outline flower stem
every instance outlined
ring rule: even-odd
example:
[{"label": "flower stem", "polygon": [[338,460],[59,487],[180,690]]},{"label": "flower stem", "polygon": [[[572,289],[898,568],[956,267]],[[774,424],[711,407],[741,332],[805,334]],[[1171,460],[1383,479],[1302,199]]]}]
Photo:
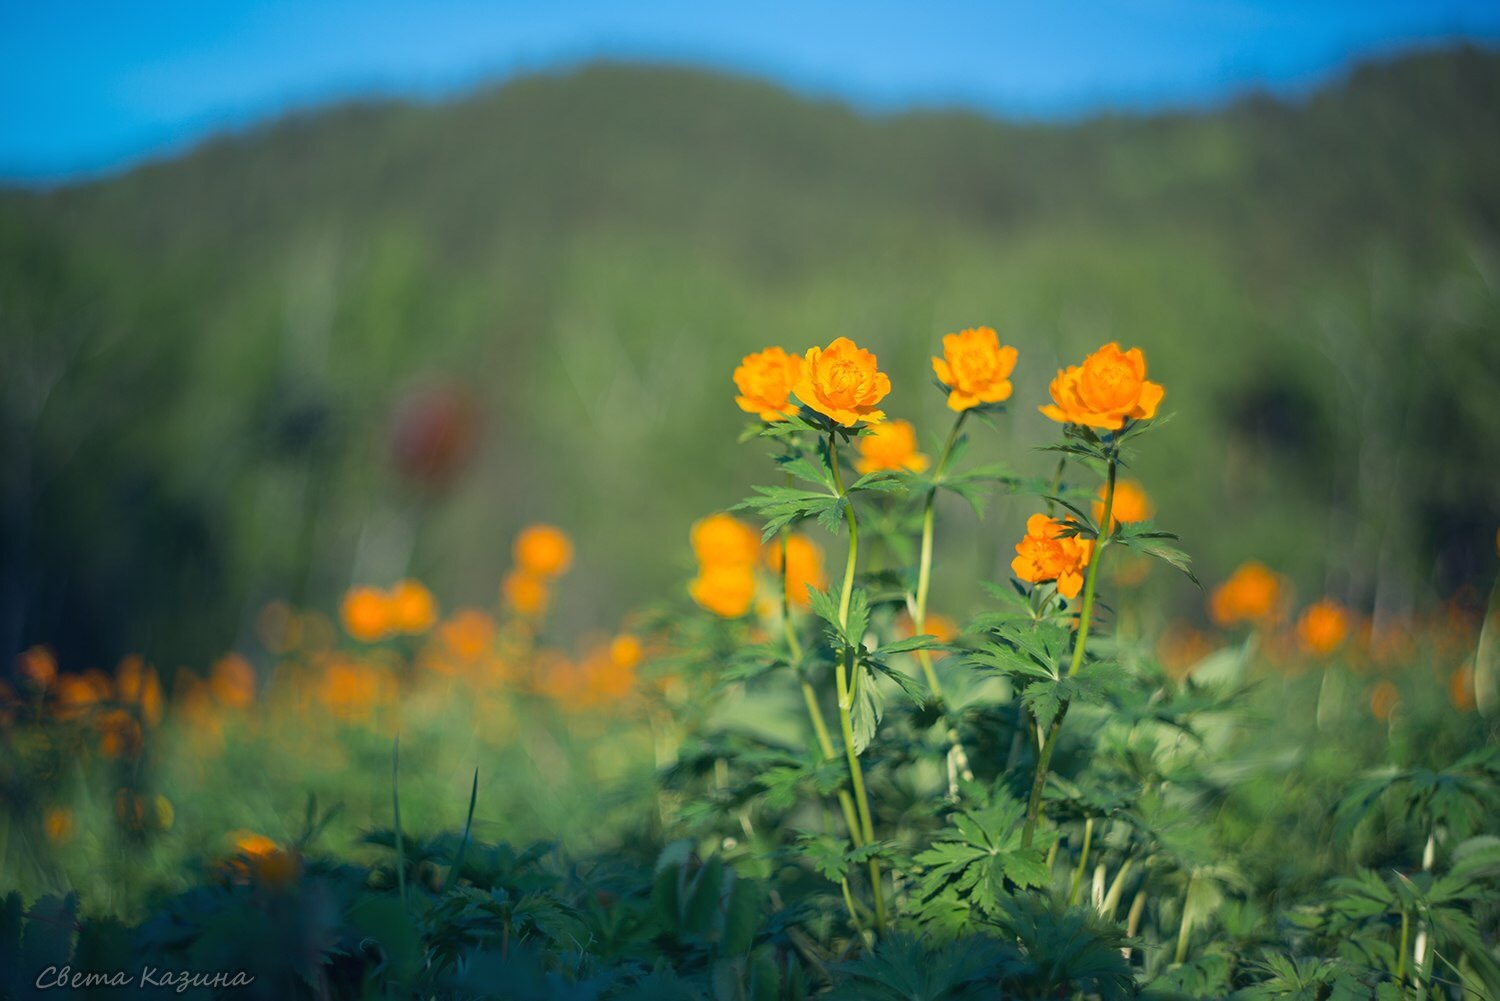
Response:
[{"label": "flower stem", "polygon": [[1091,622],[1097,572],[1103,551],[1112,533],[1112,510],[1116,484],[1117,460],[1115,452],[1111,451],[1108,461],[1106,490],[1099,533],[1086,573],[1083,604],[1080,612],[1078,636],[1068,673],[1070,677],[1076,674],[1082,664]]},{"label": "flower stem", "polygon": [[[933,486],[928,490],[924,508],[918,576],[913,613],[914,632],[919,636],[925,632],[928,598],[930,586],[937,489],[968,411],[964,410],[959,412],[933,471]],[[932,665],[930,651],[921,648],[916,652],[926,681],[934,697],[941,702],[942,696],[941,686]]]},{"label": "flower stem", "polygon": [[[789,527],[783,527],[781,534],[781,577],[783,628],[793,666],[797,672],[808,715],[824,761],[835,760],[836,753],[826,721],[813,686],[801,669],[802,650],[790,613],[790,604],[787,584]],[[857,848],[865,842],[858,822],[853,802],[848,792],[840,788],[837,795],[844,820],[852,842]],[[851,905],[850,910],[851,921],[859,930],[860,922]],[[848,898],[847,881],[843,881],[846,902]],[[793,477],[787,473],[788,484]]]},{"label": "flower stem", "polygon": [[1094,823],[1094,817],[1086,818],[1084,834],[1079,860],[1073,876],[1068,901],[1069,905],[1076,905],[1079,901],[1081,893],[1083,874],[1085,870],[1091,846]]},{"label": "flower stem", "polygon": [[[1117,470],[1117,453],[1111,448],[1107,462],[1107,481],[1099,535],[1095,542],[1085,574],[1083,601],[1079,615],[1078,634],[1067,675],[1073,677],[1082,665],[1091,623],[1097,573],[1103,550],[1109,539]],[[1030,847],[1043,809],[1042,795],[1060,727],[1069,707],[1069,702],[1063,701],[1040,744],[1037,763],[1023,831],[1023,846]]]},{"label": "flower stem", "polygon": [[[856,667],[854,648],[846,635],[844,650],[836,666],[836,680],[841,729],[858,815],[860,833],[866,844],[874,841],[873,825],[861,766],[855,746],[851,715],[854,702],[854,688],[851,684],[850,671]],[[830,464],[838,496],[844,500],[850,538],[839,608],[839,624],[842,631],[847,631],[849,609],[852,596],[858,549],[858,524],[852,501],[848,499],[838,461],[835,433],[830,433],[828,440]],[[884,934],[885,912],[878,859],[871,857],[868,862],[874,908],[875,931],[877,935]],[[857,686],[857,674],[852,681]]]}]

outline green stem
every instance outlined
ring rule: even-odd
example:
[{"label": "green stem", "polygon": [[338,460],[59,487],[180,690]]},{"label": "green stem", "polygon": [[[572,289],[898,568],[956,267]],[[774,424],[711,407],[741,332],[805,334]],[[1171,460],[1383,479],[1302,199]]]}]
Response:
[{"label": "green stem", "polygon": [[[809,717],[819,748],[825,761],[835,760],[836,753],[826,721],[812,684],[801,671],[802,650],[790,613],[790,603],[787,584],[789,527],[784,527],[781,533],[781,577],[783,628],[793,666],[798,673],[800,685]],[[840,789],[837,795],[847,830],[855,847],[860,847],[864,842],[852,799],[846,790]],[[850,918],[856,929],[862,931],[859,919],[850,903]],[[846,879],[843,884],[845,900],[849,902],[849,892]],[[791,474],[787,474],[788,485],[792,480]]]},{"label": "green stem", "polygon": [[1126,858],[1122,864],[1104,897],[1100,910],[1101,915],[1107,919],[1112,920],[1122,895],[1126,879],[1133,866],[1134,858]]},{"label": "green stem", "polygon": [[[1068,672],[1069,677],[1076,675],[1082,664],[1091,623],[1098,566],[1109,538],[1117,469],[1117,454],[1111,449],[1107,465],[1107,482],[1099,536],[1095,543],[1085,574],[1084,595],[1079,617],[1078,634]],[[1041,742],[1023,833],[1023,846],[1030,847],[1043,809],[1042,795],[1060,727],[1069,707],[1069,702],[1063,701],[1046,734]]]},{"label": "green stem", "polygon": [[1184,900],[1182,914],[1173,962],[1181,965],[1185,960],[1192,927],[1192,919],[1197,916],[1190,911],[1193,891],[1198,878],[1198,873],[1194,872],[1190,877],[1184,895]]},{"label": "green stem", "polygon": [[[918,636],[925,632],[928,598],[930,586],[937,489],[968,411],[964,410],[959,412],[934,468],[933,477],[934,485],[928,490],[924,509],[918,577],[913,614],[914,631]],[[935,698],[941,701],[943,692],[931,662],[930,650],[920,649],[917,653],[927,683]]]},{"label": "green stem", "polygon": [[1398,984],[1404,981],[1406,970],[1406,960],[1409,942],[1409,914],[1404,908],[1401,912],[1401,922],[1400,941],[1397,953],[1397,968],[1395,974]]},{"label": "green stem", "polygon": [[1070,906],[1078,903],[1081,892],[1083,874],[1086,868],[1092,840],[1094,821],[1093,817],[1087,817],[1085,824],[1084,837],[1078,863],[1074,873],[1068,901]]},{"label": "green stem", "polygon": [[1097,572],[1103,551],[1111,535],[1112,513],[1116,481],[1117,466],[1116,455],[1112,450],[1108,462],[1106,491],[1099,533],[1086,572],[1083,603],[1080,613],[1078,637],[1068,673],[1070,677],[1076,674],[1082,663],[1091,622]]},{"label": "green stem", "polygon": [[[855,666],[854,650],[846,637],[845,648],[836,666],[836,678],[841,734],[844,743],[859,820],[859,830],[866,844],[874,841],[873,824],[862,769],[855,746],[852,725],[853,689],[850,683],[850,672]],[[858,548],[858,524],[852,501],[848,499],[838,461],[835,433],[830,433],[828,440],[830,464],[838,496],[844,500],[850,538],[839,608],[839,623],[841,631],[847,632],[849,607],[852,595]],[[876,935],[884,934],[885,912],[878,859],[871,857],[869,865]]]}]

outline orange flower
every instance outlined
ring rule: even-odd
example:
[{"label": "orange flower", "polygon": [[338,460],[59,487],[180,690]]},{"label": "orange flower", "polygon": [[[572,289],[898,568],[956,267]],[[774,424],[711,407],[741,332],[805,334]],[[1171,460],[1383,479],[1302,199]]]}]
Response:
[{"label": "orange flower", "polygon": [[323,677],[320,695],[322,702],[332,714],[341,719],[358,721],[368,719],[372,712],[390,693],[391,685],[375,668],[344,658],[337,658],[328,665]]},{"label": "orange flower", "polygon": [[110,709],[98,717],[96,724],[100,732],[99,751],[104,758],[113,759],[123,756],[132,761],[139,757],[142,747],[142,737],[140,725],[132,714],[122,709]]},{"label": "orange flower", "polygon": [[231,835],[237,857],[229,862],[227,867],[231,873],[242,881],[254,881],[270,889],[281,889],[296,881],[300,871],[300,858],[295,851],[283,848],[270,838],[248,831],[238,831]]},{"label": "orange flower", "polygon": [[573,545],[567,534],[552,525],[544,524],[534,524],[526,527],[517,536],[513,548],[514,558],[517,566],[535,576],[546,578],[560,576],[569,569],[574,555]]},{"label": "orange flower", "polygon": [[249,707],[254,701],[257,685],[256,671],[246,658],[236,653],[229,653],[218,659],[212,667],[208,684],[214,698],[219,704],[227,708],[242,709]]},{"label": "orange flower", "polygon": [[448,650],[462,661],[476,662],[493,649],[497,631],[494,620],[486,613],[477,609],[465,609],[457,612],[439,628],[439,637]]},{"label": "orange flower", "polygon": [[52,807],[45,812],[43,823],[45,834],[48,840],[54,844],[60,844],[67,841],[71,838],[74,827],[74,817],[71,810],[61,807]]},{"label": "orange flower", "polygon": [[1215,589],[1209,601],[1209,615],[1217,625],[1224,627],[1243,621],[1262,621],[1273,615],[1281,598],[1282,588],[1280,578],[1264,565],[1256,561],[1248,561],[1237,568],[1230,577]]},{"label": "orange flower", "polygon": [[1146,380],[1146,361],[1139,347],[1122,353],[1118,343],[1111,342],[1087,357],[1082,366],[1072,366],[1060,371],[1051,384],[1050,391],[1054,403],[1040,408],[1042,413],[1055,421],[1116,430],[1121,428],[1127,419],[1147,420],[1153,418],[1164,395],[1163,386]]},{"label": "orange flower", "polygon": [[1034,583],[1056,581],[1058,592],[1064,597],[1070,599],[1077,597],[1083,583],[1083,573],[1092,556],[1093,541],[1074,536],[1060,536],[1067,523],[1038,513],[1028,519],[1025,535],[1016,546],[1017,555],[1010,564],[1018,579]]},{"label": "orange flower", "polygon": [[891,386],[888,376],[878,370],[876,355],[860,348],[847,338],[838,337],[825,349],[811,348],[807,353],[803,373],[793,390],[802,403],[842,426],[852,426],[862,421],[873,424],[883,421],[885,414],[876,407],[890,392]]},{"label": "orange flower", "polygon": [[1396,686],[1390,680],[1382,680],[1374,686],[1371,692],[1371,711],[1374,718],[1383,723],[1389,722],[1400,702],[1400,694]]},{"label": "orange flower", "polygon": [[[820,590],[827,586],[823,563],[823,554],[821,548],[807,536],[800,533],[791,533],[786,540],[787,563],[786,580],[786,593],[791,604],[798,607],[806,607],[811,603],[807,589],[809,585]],[[781,574],[782,541],[778,538],[771,541],[764,546],[764,561],[773,573]]]},{"label": "orange flower", "polygon": [[507,574],[502,583],[502,591],[505,602],[516,612],[527,617],[538,617],[544,614],[550,602],[550,590],[546,581],[524,570],[517,569]]},{"label": "orange flower", "polygon": [[359,642],[372,643],[384,638],[391,629],[391,616],[387,596],[379,589],[367,586],[351,588],[346,594],[341,609],[341,615],[346,632]]},{"label": "orange flower", "polygon": [[698,575],[689,586],[690,594],[699,605],[724,618],[736,618],[745,614],[750,608],[755,592],[755,579],[752,567],[748,565],[722,563],[702,566]]},{"label": "orange flower", "polygon": [[1010,346],[1001,346],[995,331],[987,326],[945,335],[943,339],[944,358],[932,357],[933,369],[939,380],[951,388],[946,403],[951,410],[961,411],[985,404],[1001,402],[1009,398],[1013,389],[1010,377],[1017,361],[1017,350]]},{"label": "orange flower", "polygon": [[756,414],[764,421],[771,422],[783,420],[797,411],[797,404],[790,400],[791,391],[803,377],[804,363],[801,356],[788,353],[778,347],[772,347],[745,357],[733,373],[733,379],[739,391],[736,402],[743,411]]},{"label": "orange flower", "polygon": [[[1111,525],[1106,529],[1112,531],[1115,525],[1123,523],[1134,523],[1149,520],[1154,514],[1153,505],[1140,483],[1133,480],[1121,480],[1116,483],[1111,513]],[[1107,486],[1102,484],[1093,507],[1093,516],[1096,523],[1102,522],[1104,505],[1103,501]]]},{"label": "orange flower", "polygon": [[690,534],[691,544],[700,566],[753,566],[760,551],[760,535],[748,524],[727,514],[719,513],[700,520],[692,526]]},{"label": "orange flower", "polygon": [[30,648],[21,654],[18,660],[20,674],[31,682],[36,688],[46,690],[57,677],[57,666],[55,657],[49,647],[38,645]]},{"label": "orange flower", "polygon": [[1448,686],[1450,701],[1454,708],[1463,712],[1472,711],[1476,705],[1474,677],[1474,669],[1472,663],[1465,663],[1450,677]]},{"label": "orange flower", "polygon": [[387,607],[391,628],[398,631],[414,634],[426,633],[437,620],[437,605],[432,593],[417,580],[405,579],[394,585],[387,598]]},{"label": "orange flower", "polygon": [[1304,651],[1320,656],[1330,654],[1344,642],[1349,630],[1349,617],[1347,611],[1335,602],[1325,599],[1308,607],[1301,616],[1296,627],[1299,644]]},{"label": "orange flower", "polygon": [[908,470],[912,472],[920,472],[926,469],[929,463],[929,459],[918,451],[916,435],[910,422],[903,420],[892,420],[877,425],[867,434],[861,436],[858,440],[859,457],[855,464],[856,470],[862,474],[883,470]]}]

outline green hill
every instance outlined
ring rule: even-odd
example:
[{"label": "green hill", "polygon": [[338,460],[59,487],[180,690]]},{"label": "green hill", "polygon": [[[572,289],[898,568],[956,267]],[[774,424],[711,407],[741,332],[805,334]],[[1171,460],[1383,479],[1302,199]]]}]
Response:
[{"label": "green hill", "polygon": [[[941,333],[985,322],[1022,349],[1014,411],[982,449],[1027,470],[1040,469],[1038,404],[1057,365],[1110,338],[1144,346],[1178,416],[1137,472],[1157,498],[1162,522],[1184,533],[1210,581],[1251,555],[1292,572],[1306,596],[1327,591],[1368,608],[1402,609],[1493,578],[1500,511],[1500,302],[1500,54],[1464,48],[1366,66],[1301,102],[1253,96],[1215,113],[1103,118],[1070,125],[1010,124],[960,112],[870,117],[753,82],[692,71],[607,65],[520,80],[448,105],[377,102],[297,116],[95,184],[0,194],[0,513],[0,653],[51,640],[71,667],[137,649],[169,666],[249,643],[254,612],[270,596],[329,605],[350,580],[422,575],[448,604],[490,601],[521,523],[552,519],[577,535],[581,555],[564,597],[566,624],[605,627],[621,612],[681,584],[690,520],[736,500],[752,477],[756,445],[738,446],[729,374],[741,354],[772,342],[796,349],[846,333],[875,349],[897,383],[888,408],[936,436],[947,422],[925,361]],[[471,401],[477,429],[473,459],[448,486],[418,483],[390,460],[393,421],[434,384]],[[942,539],[1000,578],[1029,501],[1001,502],[982,525],[956,508]],[[1195,615],[1198,593],[1162,578],[1181,610]]]}]

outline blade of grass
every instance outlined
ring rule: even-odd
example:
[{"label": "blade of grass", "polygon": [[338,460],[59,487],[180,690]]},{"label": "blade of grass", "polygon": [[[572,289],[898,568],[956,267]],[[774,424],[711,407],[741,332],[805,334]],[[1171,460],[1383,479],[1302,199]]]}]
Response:
[{"label": "blade of grass", "polygon": [[394,843],[396,855],[396,870],[399,894],[404,907],[407,901],[404,854],[399,802],[399,733],[395,738],[393,745],[392,774],[394,826]]},{"label": "blade of grass", "polygon": [[477,790],[478,768],[475,768],[471,788],[471,794],[465,826],[459,847],[454,860],[444,881],[443,892],[446,893],[460,875],[462,866],[470,838],[473,817],[477,800]]}]

